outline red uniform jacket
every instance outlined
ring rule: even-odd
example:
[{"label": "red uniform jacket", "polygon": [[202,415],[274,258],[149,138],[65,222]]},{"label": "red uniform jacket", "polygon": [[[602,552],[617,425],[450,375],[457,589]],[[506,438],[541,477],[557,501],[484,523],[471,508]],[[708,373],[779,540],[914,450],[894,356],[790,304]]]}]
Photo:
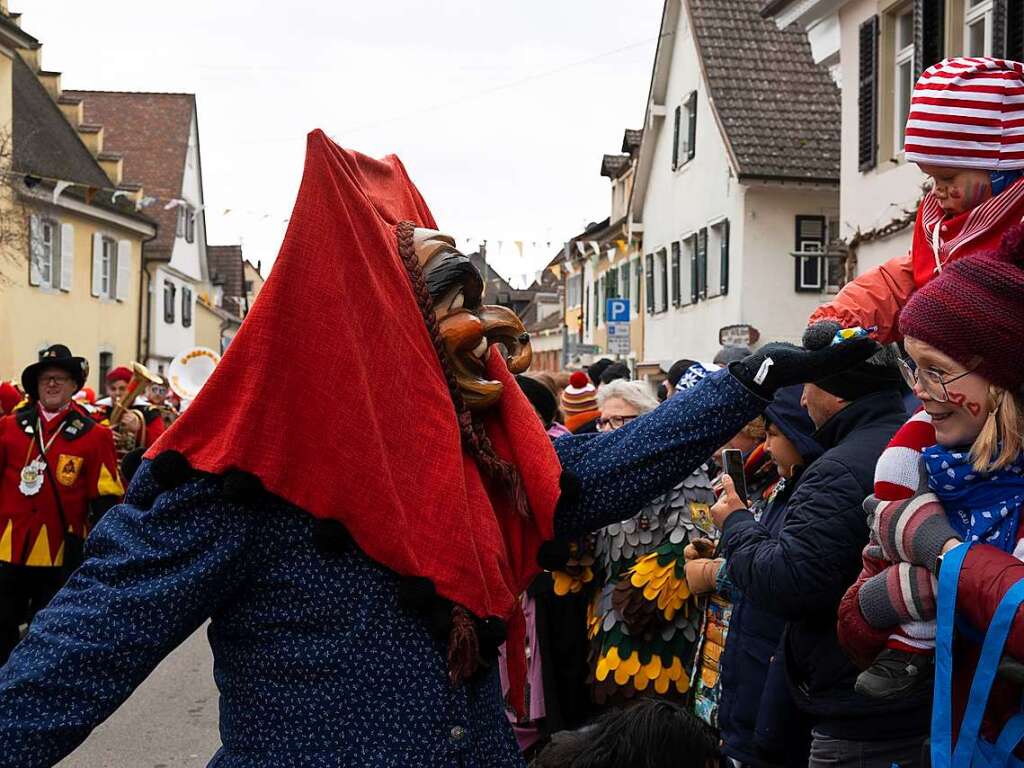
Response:
[{"label": "red uniform jacket", "polygon": [[[72,403],[64,415],[42,424],[44,445],[59,431],[45,455],[56,486],[47,475],[38,494],[26,496],[19,489],[22,467],[40,453],[35,433],[41,420],[35,404],[27,404],[0,420],[0,562],[34,566],[59,566],[63,564],[63,525],[73,534],[83,537],[88,533],[88,512],[90,504],[106,497],[108,503],[123,495],[111,431],[95,422],[81,406]],[[64,514],[63,524],[54,493],[54,486],[59,494]]]}]

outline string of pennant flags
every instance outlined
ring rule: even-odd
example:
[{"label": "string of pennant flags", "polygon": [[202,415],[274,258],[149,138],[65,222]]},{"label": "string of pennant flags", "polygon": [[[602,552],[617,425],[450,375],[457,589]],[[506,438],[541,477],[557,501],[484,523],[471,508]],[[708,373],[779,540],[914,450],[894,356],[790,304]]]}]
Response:
[{"label": "string of pennant flags", "polygon": [[[457,239],[464,244],[466,252],[492,246],[488,252],[488,262],[497,257],[497,261],[527,261],[530,253],[535,254],[541,248],[548,261],[553,254],[552,245],[559,246],[564,250],[583,257],[597,258],[604,253],[609,253],[617,249],[624,254],[628,250],[625,239],[618,239],[609,244],[597,240],[575,239],[567,241],[563,244],[547,240],[464,236]],[[123,198],[128,202],[133,192],[121,188],[96,186],[54,177],[5,169],[0,169],[2,176],[21,180],[27,189],[32,189],[45,182],[53,185],[51,200],[55,206],[63,193],[76,186],[84,189],[86,204],[90,203],[98,192],[109,192],[114,203]],[[165,211],[181,207],[190,207],[195,214],[207,208],[203,205],[193,204],[183,198],[148,195],[143,195],[133,201],[136,212],[160,204]],[[225,208],[220,212],[222,216],[246,216],[262,221],[274,220],[285,226],[289,221],[287,217],[279,220],[272,212],[237,208]],[[519,277],[524,285],[540,280],[547,266],[546,262],[541,269],[515,274],[510,277]]]}]

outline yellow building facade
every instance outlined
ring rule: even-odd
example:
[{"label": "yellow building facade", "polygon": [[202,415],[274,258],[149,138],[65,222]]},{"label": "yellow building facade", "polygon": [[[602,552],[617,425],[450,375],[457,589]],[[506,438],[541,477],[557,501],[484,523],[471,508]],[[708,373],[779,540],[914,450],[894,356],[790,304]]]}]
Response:
[{"label": "yellow building facade", "polygon": [[88,385],[101,392],[103,374],[112,367],[136,359],[139,338],[141,253],[143,241],[156,235],[156,224],[137,212],[128,191],[114,194],[120,180],[120,157],[102,151],[102,126],[73,126],[60,106],[60,74],[41,69],[41,43],[21,30],[17,20],[0,4],[0,327],[0,379],[19,379],[22,370],[37,359],[40,350],[59,342],[90,362]]}]

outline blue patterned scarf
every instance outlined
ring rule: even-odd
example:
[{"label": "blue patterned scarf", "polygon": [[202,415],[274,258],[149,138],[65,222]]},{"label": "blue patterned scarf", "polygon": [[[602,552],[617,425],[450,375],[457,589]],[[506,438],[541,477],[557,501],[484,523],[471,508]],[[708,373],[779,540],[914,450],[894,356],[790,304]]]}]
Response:
[{"label": "blue patterned scarf", "polygon": [[972,467],[969,452],[952,450],[936,445],[923,450],[923,458],[927,470],[930,488],[942,502],[949,522],[965,541],[978,541],[995,546],[1011,554],[1016,546],[1020,510],[1024,501],[1024,454],[1008,467],[988,474],[977,473]]}]

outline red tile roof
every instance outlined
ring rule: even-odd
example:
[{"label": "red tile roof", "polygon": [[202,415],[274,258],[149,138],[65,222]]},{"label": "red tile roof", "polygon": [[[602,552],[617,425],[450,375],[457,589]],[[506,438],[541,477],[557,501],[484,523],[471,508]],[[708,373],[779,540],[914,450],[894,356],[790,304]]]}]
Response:
[{"label": "red tile roof", "polygon": [[[84,101],[84,123],[104,126],[104,150],[123,154],[123,178],[125,182],[142,184],[144,195],[167,199],[180,198],[191,123],[195,107],[194,94],[172,93],[153,93],[65,90],[63,96]],[[169,255],[174,241],[178,209],[164,210],[164,200],[143,210],[159,224],[157,237],[145,248],[155,255]]]}]

